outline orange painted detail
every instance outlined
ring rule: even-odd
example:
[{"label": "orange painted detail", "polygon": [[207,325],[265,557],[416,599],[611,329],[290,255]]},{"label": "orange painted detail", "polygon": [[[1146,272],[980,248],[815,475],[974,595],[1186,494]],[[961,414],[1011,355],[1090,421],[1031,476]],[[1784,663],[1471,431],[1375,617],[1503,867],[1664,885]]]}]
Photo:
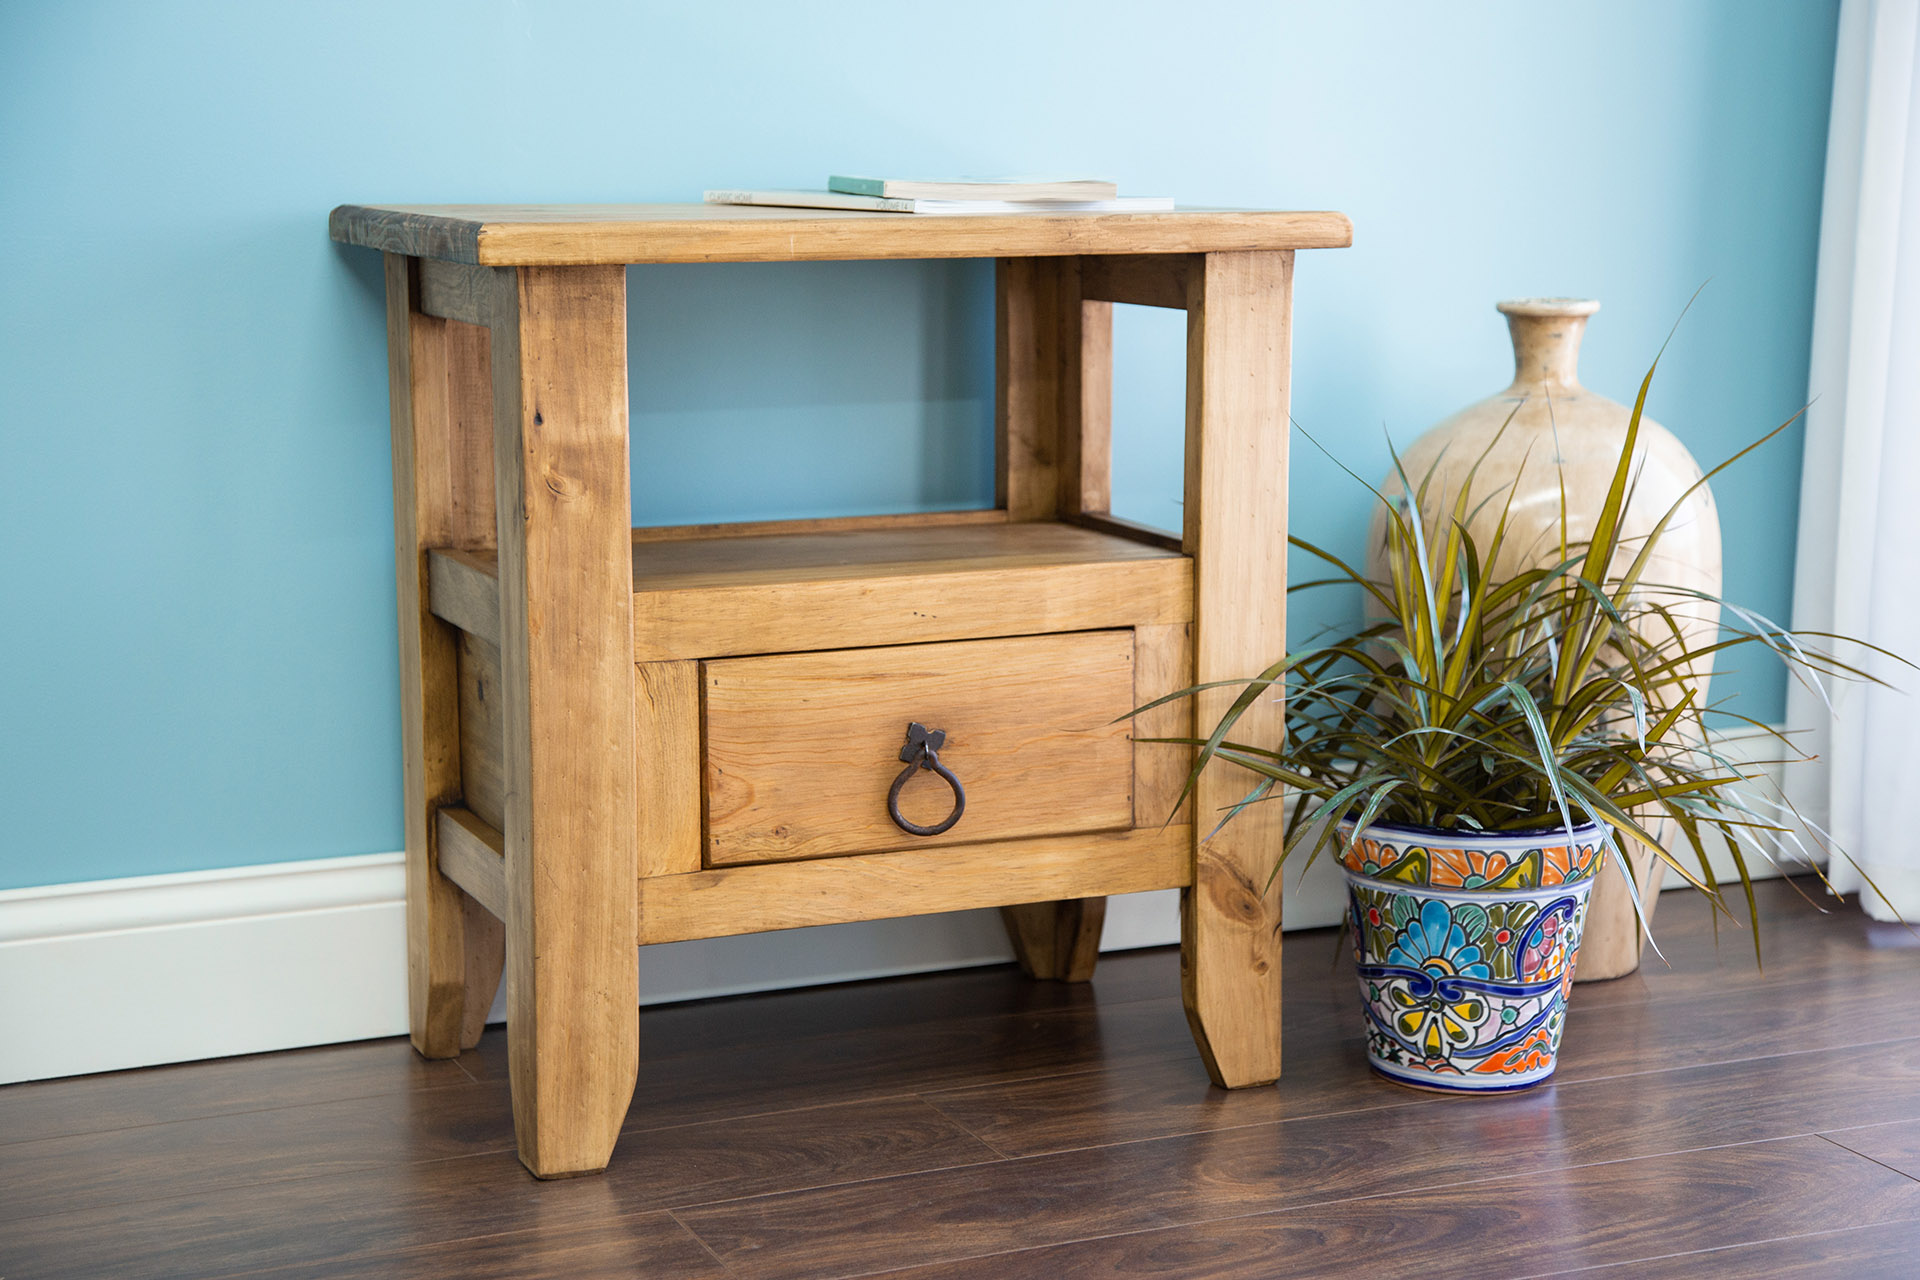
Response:
[{"label": "orange painted detail", "polygon": [[1550,1065],[1554,1056],[1550,1032],[1543,1027],[1521,1043],[1493,1054],[1471,1068],[1475,1073],[1519,1073]]}]

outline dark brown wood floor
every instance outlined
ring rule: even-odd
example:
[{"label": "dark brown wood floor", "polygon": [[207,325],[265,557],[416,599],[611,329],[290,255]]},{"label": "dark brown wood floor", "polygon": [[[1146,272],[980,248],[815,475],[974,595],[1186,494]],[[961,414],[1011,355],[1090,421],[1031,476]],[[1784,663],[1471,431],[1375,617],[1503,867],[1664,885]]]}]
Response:
[{"label": "dark brown wood floor", "polygon": [[1405,1091],[1368,1075],[1350,975],[1334,969],[1331,932],[1288,935],[1285,1018],[1287,1077],[1275,1088],[1230,1094],[1208,1088],[1179,1009],[1177,955],[1165,950],[1106,957],[1091,987],[1029,983],[1001,968],[644,1010],[641,1079],[622,1143],[605,1176],[541,1185],[513,1157],[502,1031],[456,1062],[423,1062],[397,1040],[0,1088],[0,1277],[152,1276],[831,1277],[880,1273],[950,1277],[1530,1276],[1599,1267],[1603,1276],[1920,1275],[1920,945],[1845,908],[1823,916],[1779,883],[1762,887],[1767,970],[1756,974],[1746,931],[1725,929],[1718,952],[1699,899],[1667,894],[1658,932],[1673,967],[1577,989],[1557,1082],[1524,1096],[1466,1100]]}]

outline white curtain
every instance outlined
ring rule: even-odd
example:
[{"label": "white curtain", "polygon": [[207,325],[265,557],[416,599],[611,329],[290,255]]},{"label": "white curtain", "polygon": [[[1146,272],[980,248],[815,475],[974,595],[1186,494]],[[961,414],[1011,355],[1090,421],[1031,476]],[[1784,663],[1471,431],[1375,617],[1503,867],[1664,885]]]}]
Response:
[{"label": "white curtain", "polygon": [[[1794,614],[1796,627],[1857,636],[1920,663],[1920,66],[1920,0],[1842,0],[1827,158],[1805,446]],[[1787,767],[1787,793],[1798,809],[1852,858],[1834,857],[1828,875],[1841,892],[1860,891],[1862,906],[1875,918],[1920,921],[1920,709],[1920,672],[1878,660],[1867,665],[1898,689],[1846,683],[1831,688],[1831,710],[1816,692],[1790,685],[1788,717],[1797,745],[1820,758]]]}]

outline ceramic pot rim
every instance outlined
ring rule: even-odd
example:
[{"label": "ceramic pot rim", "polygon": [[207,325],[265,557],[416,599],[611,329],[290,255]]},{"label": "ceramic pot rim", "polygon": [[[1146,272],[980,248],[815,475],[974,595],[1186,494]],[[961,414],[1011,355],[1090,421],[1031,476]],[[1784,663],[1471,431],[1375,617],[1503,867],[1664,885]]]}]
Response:
[{"label": "ceramic pot rim", "polygon": [[1342,864],[1341,870],[1347,882],[1393,893],[1448,902],[1505,902],[1516,901],[1545,902],[1561,897],[1581,898],[1587,895],[1597,880],[1597,875],[1545,885],[1499,889],[1485,887],[1441,886],[1370,876]]},{"label": "ceramic pot rim", "polygon": [[1493,836],[1468,829],[1448,830],[1375,822],[1356,832],[1353,820],[1340,822],[1341,844],[1335,858],[1350,877],[1425,889],[1499,894],[1517,890],[1545,889],[1594,882],[1605,863],[1607,852],[1616,848],[1610,823],[1596,822],[1539,832],[1511,832]]},{"label": "ceramic pot rim", "polygon": [[[1443,828],[1376,820],[1360,830],[1360,834],[1387,832],[1430,839],[1439,838],[1462,847],[1503,847],[1517,844],[1532,847],[1555,837],[1580,842],[1595,838],[1605,841],[1611,837],[1611,825],[1603,822],[1580,823],[1570,828],[1556,826],[1497,832],[1484,832],[1469,828]],[[1344,831],[1353,830],[1354,820],[1342,819],[1338,826]]]}]

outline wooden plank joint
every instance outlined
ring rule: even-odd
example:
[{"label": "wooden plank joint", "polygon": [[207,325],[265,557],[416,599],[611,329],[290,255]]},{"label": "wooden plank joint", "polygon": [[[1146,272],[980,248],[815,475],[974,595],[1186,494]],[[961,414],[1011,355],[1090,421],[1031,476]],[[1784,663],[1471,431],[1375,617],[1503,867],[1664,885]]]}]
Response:
[{"label": "wooden plank joint", "polygon": [[1089,256],[1081,258],[1081,294],[1087,300],[1183,310],[1187,309],[1189,280],[1200,264],[1200,254],[1165,254],[1161,255],[1109,255]]},{"label": "wooden plank joint", "polygon": [[492,318],[491,298],[498,287],[493,278],[495,269],[430,258],[415,259],[419,285],[416,305],[423,314],[480,326],[490,325]]},{"label": "wooden plank joint", "polygon": [[435,549],[427,553],[427,572],[430,608],[434,614],[465,632],[497,646],[500,638],[499,588],[497,559],[489,555],[477,555],[463,551]]},{"label": "wooden plank joint", "polygon": [[450,806],[437,811],[438,870],[499,919],[506,919],[505,846],[503,834],[465,808]]}]

